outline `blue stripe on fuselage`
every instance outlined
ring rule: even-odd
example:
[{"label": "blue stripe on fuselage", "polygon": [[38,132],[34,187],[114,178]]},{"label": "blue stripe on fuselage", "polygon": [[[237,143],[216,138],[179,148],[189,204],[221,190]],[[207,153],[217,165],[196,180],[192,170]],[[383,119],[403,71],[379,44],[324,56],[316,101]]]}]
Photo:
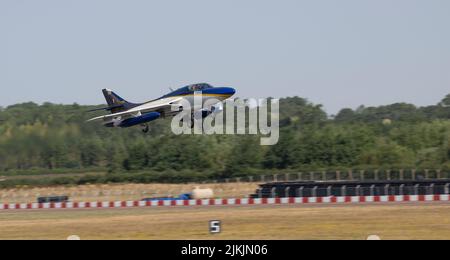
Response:
[{"label": "blue stripe on fuselage", "polygon": [[[227,96],[231,96],[235,94],[235,89],[227,87],[222,87],[220,88],[215,88],[205,89],[201,91],[197,91],[202,94],[207,95],[214,95]],[[183,88],[168,94],[162,97],[163,98],[173,97],[180,96],[194,95],[196,93],[195,91],[191,91],[187,88]]]},{"label": "blue stripe on fuselage", "polygon": [[220,95],[226,96],[227,95],[231,96],[235,94],[235,89],[226,87],[219,87],[221,88],[216,88],[206,89],[202,91],[202,94],[209,95],[207,94]]}]

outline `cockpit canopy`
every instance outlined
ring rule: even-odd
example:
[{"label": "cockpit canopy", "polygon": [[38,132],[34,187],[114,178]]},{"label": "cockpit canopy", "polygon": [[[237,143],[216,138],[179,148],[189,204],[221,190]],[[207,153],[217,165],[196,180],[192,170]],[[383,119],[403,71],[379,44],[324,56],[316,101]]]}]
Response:
[{"label": "cockpit canopy", "polygon": [[198,84],[194,84],[183,87],[168,94],[164,96],[163,97],[163,98],[167,97],[178,96],[183,95],[192,94],[192,92],[201,91],[212,88],[214,87],[206,83],[200,83]]},{"label": "cockpit canopy", "polygon": [[207,89],[209,89],[214,88],[212,86],[206,83],[201,83],[199,84],[195,84],[187,86],[188,90],[191,91],[201,91]]}]

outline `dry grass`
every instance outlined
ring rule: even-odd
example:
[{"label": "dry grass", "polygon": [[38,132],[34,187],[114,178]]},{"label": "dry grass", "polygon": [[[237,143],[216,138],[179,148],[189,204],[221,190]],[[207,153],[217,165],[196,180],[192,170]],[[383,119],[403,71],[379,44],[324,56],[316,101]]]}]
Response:
[{"label": "dry grass", "polygon": [[177,196],[183,193],[189,193],[196,187],[213,189],[217,198],[246,197],[255,192],[258,187],[258,183],[225,183],[223,184],[116,184],[94,185],[86,185],[70,187],[61,186],[57,187],[39,188],[9,189],[0,190],[0,203],[21,203],[34,202],[40,196],[63,195],[68,195],[72,201],[106,201],[129,200],[140,200],[147,197]]},{"label": "dry grass", "polygon": [[[241,207],[161,208],[122,209],[110,210],[25,211],[0,213],[0,239],[65,239],[70,235],[77,234],[83,239],[365,239],[368,235],[375,234],[384,239],[450,239],[450,204],[398,204],[393,205],[379,205],[313,206]],[[219,235],[209,235],[207,226],[208,220],[219,219],[223,221],[223,233]]]}]

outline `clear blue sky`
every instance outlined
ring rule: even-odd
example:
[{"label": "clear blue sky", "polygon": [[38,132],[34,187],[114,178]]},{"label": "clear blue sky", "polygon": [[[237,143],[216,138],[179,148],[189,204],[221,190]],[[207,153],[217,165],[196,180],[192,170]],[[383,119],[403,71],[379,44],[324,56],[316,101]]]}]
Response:
[{"label": "clear blue sky", "polygon": [[269,0],[164,0],[158,1],[70,0],[0,0],[0,106],[29,101],[63,103],[98,104],[104,102],[100,90],[106,87],[113,89],[131,101],[143,101],[163,95],[169,87],[177,88],[190,83],[207,82],[220,86],[234,86],[242,97],[280,97],[298,95],[323,104],[330,114],[344,107],[356,108],[359,104],[376,105],[402,101],[423,105],[435,104],[450,91],[450,1],[446,0]]}]

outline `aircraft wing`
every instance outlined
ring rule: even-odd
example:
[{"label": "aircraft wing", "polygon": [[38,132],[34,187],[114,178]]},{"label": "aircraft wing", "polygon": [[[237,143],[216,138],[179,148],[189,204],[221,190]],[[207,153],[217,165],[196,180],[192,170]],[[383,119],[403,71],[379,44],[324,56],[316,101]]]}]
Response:
[{"label": "aircraft wing", "polygon": [[90,119],[86,122],[89,122],[99,120],[107,121],[114,118],[121,116],[122,117],[132,117],[138,115],[140,112],[141,114],[150,112],[159,111],[164,110],[162,111],[168,110],[170,111],[173,104],[175,104],[183,99],[181,96],[180,98],[167,100],[158,100],[150,102],[147,103],[137,107],[130,109],[126,111],[116,113],[97,117]]}]

